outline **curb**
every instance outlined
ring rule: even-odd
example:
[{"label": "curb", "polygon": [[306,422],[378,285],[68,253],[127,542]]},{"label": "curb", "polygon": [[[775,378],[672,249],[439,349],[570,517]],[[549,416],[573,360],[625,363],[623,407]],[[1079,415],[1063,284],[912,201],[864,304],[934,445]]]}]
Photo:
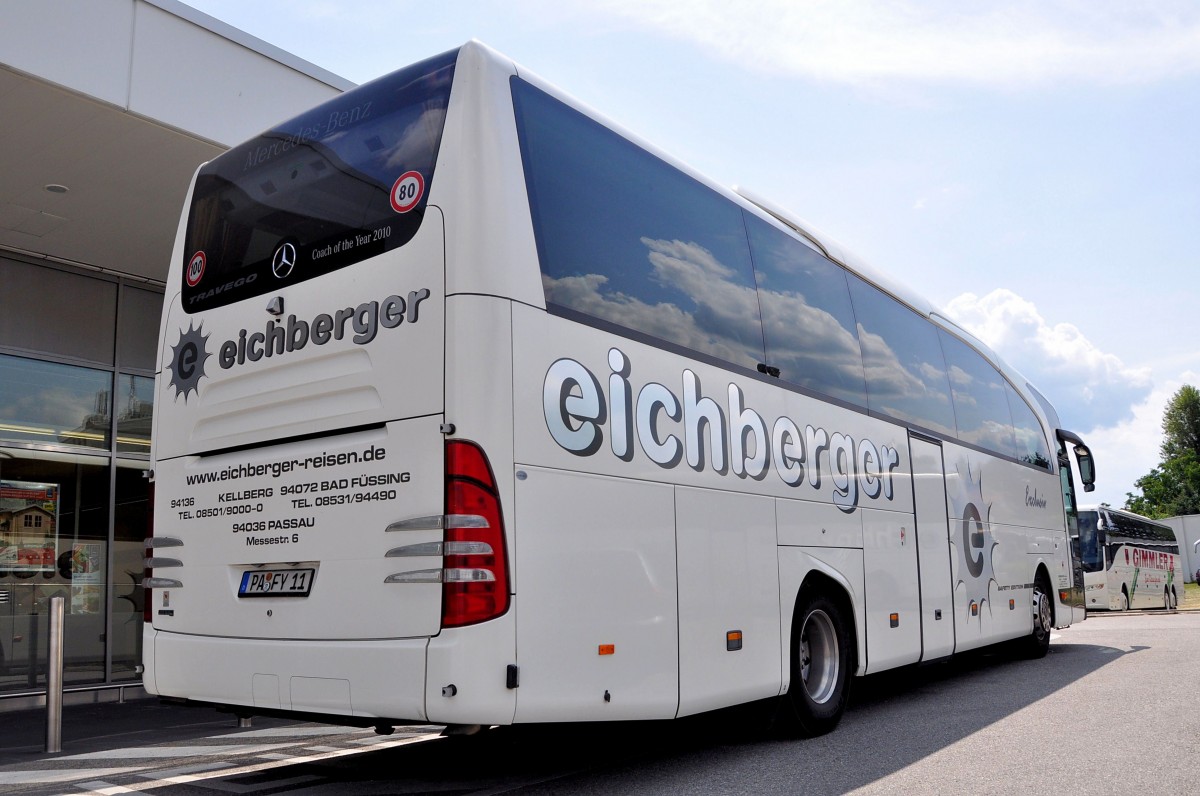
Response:
[{"label": "curb", "polygon": [[1088,611],[1086,619],[1091,619],[1105,617],[1136,616],[1167,616],[1188,613],[1200,613],[1200,605],[1173,609],[1133,609],[1122,611]]}]

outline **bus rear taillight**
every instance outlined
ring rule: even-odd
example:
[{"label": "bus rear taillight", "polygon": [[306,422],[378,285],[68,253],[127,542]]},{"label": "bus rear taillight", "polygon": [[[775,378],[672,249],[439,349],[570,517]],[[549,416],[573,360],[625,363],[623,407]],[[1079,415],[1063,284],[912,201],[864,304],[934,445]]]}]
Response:
[{"label": "bus rear taillight", "polygon": [[446,479],[442,627],[456,627],[485,621],[503,615],[508,609],[509,593],[505,537],[498,495],[493,474],[485,454],[475,443],[453,440],[446,443]]}]

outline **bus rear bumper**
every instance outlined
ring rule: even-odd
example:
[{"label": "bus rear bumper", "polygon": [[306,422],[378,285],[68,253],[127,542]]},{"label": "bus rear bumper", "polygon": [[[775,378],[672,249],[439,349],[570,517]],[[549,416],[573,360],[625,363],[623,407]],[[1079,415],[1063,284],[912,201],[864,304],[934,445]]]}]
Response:
[{"label": "bus rear bumper", "polygon": [[360,641],[295,641],[217,638],[146,630],[144,686],[152,694],[264,711],[284,711],[320,715],[394,719],[400,721],[426,721],[425,684],[427,639]]}]

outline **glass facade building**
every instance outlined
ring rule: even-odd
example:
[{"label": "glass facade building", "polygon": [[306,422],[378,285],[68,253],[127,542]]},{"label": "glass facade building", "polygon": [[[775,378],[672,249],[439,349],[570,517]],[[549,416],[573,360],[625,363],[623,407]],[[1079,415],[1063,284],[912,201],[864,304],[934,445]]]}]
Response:
[{"label": "glass facade building", "polygon": [[17,255],[0,253],[0,480],[0,696],[45,689],[49,599],[55,595],[65,597],[64,682],[67,686],[138,681],[141,654],[143,543],[149,517],[148,463],[154,396],[155,351],[163,289],[153,283],[20,259]]},{"label": "glass facade building", "polygon": [[166,273],[188,187],[197,167],[269,126],[345,91],[355,84],[175,0],[98,0],[67,4],[25,1],[0,3],[0,97],[4,97],[0,155],[0,713],[37,706],[46,688],[49,603],[55,595],[65,598],[65,682],[69,702],[105,701],[139,695],[141,655],[143,547],[149,516],[149,458],[157,339]]}]

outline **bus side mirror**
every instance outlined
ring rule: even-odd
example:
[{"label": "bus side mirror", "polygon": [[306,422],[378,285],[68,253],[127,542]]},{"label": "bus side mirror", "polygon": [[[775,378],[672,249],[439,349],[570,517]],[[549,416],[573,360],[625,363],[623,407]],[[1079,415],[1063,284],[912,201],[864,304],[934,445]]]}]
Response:
[{"label": "bus side mirror", "polygon": [[1056,435],[1064,446],[1068,443],[1072,444],[1078,464],[1080,475],[1085,492],[1092,492],[1095,488],[1095,467],[1090,450],[1079,436],[1064,429],[1058,429]]},{"label": "bus side mirror", "polygon": [[1074,449],[1079,468],[1081,478],[1085,492],[1092,492],[1095,488],[1095,466],[1090,451],[1086,446],[1076,445]]}]

